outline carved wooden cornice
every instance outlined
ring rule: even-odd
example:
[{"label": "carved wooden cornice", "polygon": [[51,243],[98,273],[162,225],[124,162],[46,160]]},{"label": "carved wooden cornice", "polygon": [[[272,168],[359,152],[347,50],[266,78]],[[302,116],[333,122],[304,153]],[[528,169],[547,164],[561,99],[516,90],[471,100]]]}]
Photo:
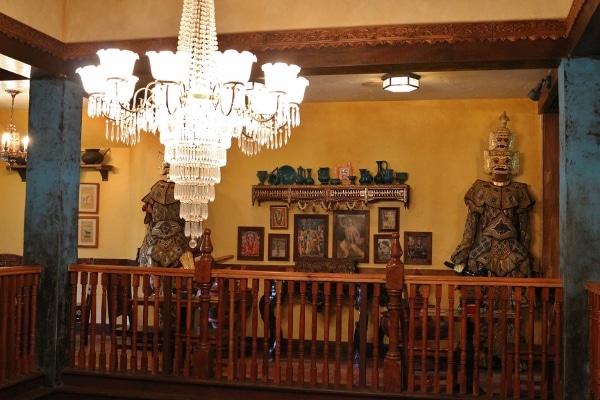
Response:
[{"label": "carved wooden cornice", "polygon": [[[232,48],[258,51],[315,49],[388,45],[406,45],[448,43],[517,41],[524,40],[532,41],[548,39],[553,40],[565,38],[567,34],[567,20],[535,20],[524,21],[442,24],[398,25],[343,28],[331,28],[225,34],[219,36],[219,46],[223,49]],[[99,48],[114,47],[127,48],[142,54],[151,49],[176,49],[177,38],[167,38],[111,41],[66,44],[32,28],[3,14],[0,14],[0,33],[34,48],[47,52],[64,60],[83,59],[92,57]],[[576,17],[576,13],[569,16]],[[581,2],[586,0],[575,0]]]}]

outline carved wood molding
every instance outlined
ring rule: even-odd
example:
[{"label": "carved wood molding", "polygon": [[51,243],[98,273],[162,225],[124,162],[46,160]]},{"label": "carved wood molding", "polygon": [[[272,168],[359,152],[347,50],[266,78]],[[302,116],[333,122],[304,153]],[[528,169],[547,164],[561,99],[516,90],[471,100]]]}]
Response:
[{"label": "carved wood molding", "polygon": [[[406,45],[443,43],[516,41],[525,40],[533,41],[546,39],[557,40],[567,36],[567,22],[563,20],[535,20],[529,21],[443,24],[397,25],[343,28],[330,28],[226,34],[219,35],[219,44],[222,49],[233,48],[258,51],[314,49],[387,45]],[[0,33],[32,47],[47,52],[64,60],[82,59],[92,57],[98,49],[109,47],[127,48],[142,54],[151,49],[176,49],[177,38],[165,38],[78,43],[64,43],[34,29],[1,13],[0,15]],[[569,16],[576,17],[576,13]]]}]

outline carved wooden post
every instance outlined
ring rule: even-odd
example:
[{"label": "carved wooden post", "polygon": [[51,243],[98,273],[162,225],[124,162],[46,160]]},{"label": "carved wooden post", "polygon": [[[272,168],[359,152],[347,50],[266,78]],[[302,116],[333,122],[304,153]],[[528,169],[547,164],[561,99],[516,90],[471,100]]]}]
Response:
[{"label": "carved wooden post", "polygon": [[201,257],[195,264],[195,278],[200,290],[200,342],[193,355],[193,361],[194,377],[202,379],[206,379],[211,377],[214,371],[213,366],[214,362],[213,351],[208,339],[208,323],[210,300],[211,276],[211,271],[214,260],[212,256],[213,247],[210,239],[211,229],[205,229],[202,239],[201,246]]},{"label": "carved wooden post", "polygon": [[[402,338],[406,337],[403,314],[401,308],[402,292],[404,284],[404,265],[400,259],[402,251],[399,241],[399,233],[393,233],[392,238],[391,257],[386,267],[386,287],[389,297],[388,311],[389,313],[389,348],[384,359],[383,370],[383,387],[386,392],[399,393],[403,388],[404,371],[403,358],[399,350],[399,328],[403,330]],[[401,350],[406,351],[405,347]]]}]

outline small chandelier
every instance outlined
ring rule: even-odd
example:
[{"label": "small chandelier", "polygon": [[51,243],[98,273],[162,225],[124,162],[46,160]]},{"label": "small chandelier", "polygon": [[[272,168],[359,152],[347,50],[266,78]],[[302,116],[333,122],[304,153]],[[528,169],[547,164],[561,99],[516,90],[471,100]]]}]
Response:
[{"label": "small chandelier", "polygon": [[292,129],[300,124],[299,105],[303,100],[308,80],[297,76],[301,67],[282,63],[264,64],[265,83],[249,82],[252,64],[258,60],[255,55],[246,51],[240,52],[233,50],[218,52],[214,4],[214,0],[184,0],[176,54],[169,51],[147,52],[154,81],[135,92],[138,78],[132,75],[135,62],[139,58],[138,54],[127,50],[109,49],[97,51],[101,65],[78,68],[84,88],[88,94],[88,115],[92,117],[106,117],[106,138],[130,144],[138,143],[140,131],[155,133],[160,131],[160,141],[165,146],[164,161],[170,164],[169,179],[175,182],[175,198],[181,202],[180,215],[186,222],[186,236],[191,237],[190,246],[194,247],[202,231],[202,223],[208,216],[208,202],[214,201],[214,185],[221,181],[220,168],[226,164],[226,153],[234,137],[243,153],[249,155],[257,154],[263,146],[275,149],[287,143]]},{"label": "small chandelier", "polygon": [[411,92],[419,88],[420,82],[420,76],[412,73],[405,73],[401,74],[387,74],[382,77],[383,85],[383,89],[388,91],[395,92]]},{"label": "small chandelier", "polygon": [[14,123],[14,102],[17,94],[21,93],[21,91],[9,89],[5,91],[10,94],[12,98],[10,124],[9,124],[6,132],[2,134],[2,147],[0,150],[0,158],[5,162],[9,164],[25,164],[27,159],[27,150],[29,139],[26,135],[21,141],[21,138]]}]

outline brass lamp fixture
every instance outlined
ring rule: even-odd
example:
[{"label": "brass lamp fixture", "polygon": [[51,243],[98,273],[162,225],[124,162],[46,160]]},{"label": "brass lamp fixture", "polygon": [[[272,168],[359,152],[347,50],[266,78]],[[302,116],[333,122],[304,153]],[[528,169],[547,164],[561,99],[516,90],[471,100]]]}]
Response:
[{"label": "brass lamp fixture", "polygon": [[550,89],[552,84],[551,79],[551,71],[548,71],[548,72],[547,76],[540,81],[535,87],[530,90],[527,97],[533,101],[537,101],[541,98],[542,89],[544,86],[548,89]]},{"label": "brass lamp fixture", "polygon": [[9,164],[25,164],[27,159],[27,150],[29,139],[26,135],[22,140],[14,123],[14,102],[17,94],[21,93],[21,91],[9,89],[5,91],[10,94],[12,98],[10,123],[8,126],[7,131],[2,134],[2,146],[0,150],[0,158],[5,162]]},{"label": "brass lamp fixture", "polygon": [[381,78],[383,82],[383,89],[392,92],[398,93],[402,93],[411,92],[419,88],[420,82],[420,76],[416,74],[412,73],[391,73],[385,75]]}]

